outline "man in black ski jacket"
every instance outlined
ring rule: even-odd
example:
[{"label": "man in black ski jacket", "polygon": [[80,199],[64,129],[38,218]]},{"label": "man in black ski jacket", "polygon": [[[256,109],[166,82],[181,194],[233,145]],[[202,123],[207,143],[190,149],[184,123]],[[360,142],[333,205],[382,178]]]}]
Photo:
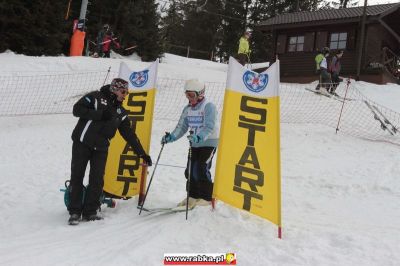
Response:
[{"label": "man in black ski jacket", "polygon": [[[103,86],[100,90],[91,92],[81,98],[73,107],[73,115],[80,118],[72,134],[73,145],[72,149],[70,203],[68,209],[70,215],[69,224],[73,225],[78,224],[81,216],[83,220],[99,220],[103,218],[97,215],[97,210],[100,205],[100,198],[103,191],[104,178],[104,174],[110,140],[114,137],[117,129],[139,157],[141,157],[148,166],[152,165],[151,157],[145,152],[137,136],[134,132],[126,110],[122,107],[122,103],[128,93],[128,82],[120,78],[112,79],[111,84]],[[89,183],[83,201],[83,181],[87,165],[90,160],[90,164]]]}]

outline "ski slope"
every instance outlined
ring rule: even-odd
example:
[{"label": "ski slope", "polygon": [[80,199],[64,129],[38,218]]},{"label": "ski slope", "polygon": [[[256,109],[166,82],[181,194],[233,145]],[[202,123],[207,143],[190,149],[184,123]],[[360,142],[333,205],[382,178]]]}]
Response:
[{"label": "ski slope", "polygon": [[[75,227],[67,225],[68,214],[63,202],[63,193],[59,192],[70,175],[71,141],[70,136],[77,120],[71,114],[7,117],[0,117],[0,193],[1,197],[0,236],[0,265],[162,265],[164,253],[217,253],[236,252],[238,265],[397,265],[400,260],[400,147],[384,143],[372,142],[340,134],[336,135],[334,130],[325,126],[305,124],[282,124],[281,133],[283,239],[277,239],[277,227],[268,221],[218,202],[215,212],[208,207],[198,207],[189,213],[189,219],[185,221],[185,213],[140,215],[136,208],[137,200],[120,201],[118,207],[113,209],[103,207],[104,220],[82,223]],[[183,172],[186,161],[188,142],[183,138],[177,142],[165,146],[146,203],[146,207],[171,207],[186,196]],[[132,67],[143,68],[149,64],[128,59],[108,59],[49,57],[29,57],[5,53],[0,55],[2,72],[65,71],[102,70],[111,66],[117,70],[120,60],[127,60]],[[181,79],[197,77],[206,81],[225,82],[227,65],[166,55],[159,67],[159,76]],[[358,83],[362,91],[381,104],[399,111],[395,101],[400,99],[400,85],[379,86],[366,83]],[[174,129],[175,121],[158,120],[154,122],[150,153],[154,162],[161,148],[160,140],[165,131]],[[178,113],[183,106],[176,106]],[[385,93],[377,93],[378,89]]]}]

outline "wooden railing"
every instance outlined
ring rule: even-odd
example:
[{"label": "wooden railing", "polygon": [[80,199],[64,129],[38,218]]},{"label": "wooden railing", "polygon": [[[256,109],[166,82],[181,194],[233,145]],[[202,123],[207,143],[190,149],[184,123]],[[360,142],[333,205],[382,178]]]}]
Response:
[{"label": "wooden railing", "polygon": [[400,79],[400,56],[395,54],[393,51],[386,47],[385,46],[382,50],[382,63],[386,68],[395,78]]}]

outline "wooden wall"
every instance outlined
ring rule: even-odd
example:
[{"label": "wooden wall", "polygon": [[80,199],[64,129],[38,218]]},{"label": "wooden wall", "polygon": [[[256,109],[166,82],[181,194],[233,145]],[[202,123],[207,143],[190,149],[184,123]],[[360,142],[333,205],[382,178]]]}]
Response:
[{"label": "wooden wall", "polygon": [[367,66],[370,63],[380,63],[382,60],[382,50],[381,52],[382,46],[381,48],[382,42],[382,26],[379,24],[370,24],[367,26],[365,39],[366,39],[365,47],[365,51],[362,62],[363,62],[363,66]]},{"label": "wooden wall", "polygon": [[[341,60],[342,66],[341,75],[346,76],[355,77],[357,72],[358,50],[360,42],[359,37],[359,23],[353,23],[338,25],[315,26],[300,28],[294,28],[282,29],[274,31],[273,36],[275,36],[275,52],[278,56],[280,60],[281,70],[281,80],[288,82],[296,82],[300,83],[307,82],[318,79],[318,77],[315,73],[315,57],[322,48],[329,45],[330,41],[330,34],[336,32],[348,32],[346,48],[343,56]],[[382,60],[382,48],[387,44],[393,51],[399,50],[399,46],[397,41],[380,23],[370,23],[366,25],[365,50],[361,63],[361,78],[372,82],[383,83],[387,82],[384,73],[365,73],[364,69],[369,63],[373,62],[380,63]],[[289,38],[292,36],[304,36],[304,51],[300,52],[287,52]],[[328,62],[336,52],[334,49],[328,58]],[[395,27],[400,27],[397,25],[389,25]]]},{"label": "wooden wall", "polygon": [[[318,53],[317,50],[322,50],[323,47],[328,46],[330,41],[329,38],[331,32],[347,32],[348,35],[346,47],[342,60],[342,69],[341,73],[345,75],[355,73],[356,65],[356,48],[357,42],[356,33],[357,23],[342,25],[319,26],[314,28],[310,27],[306,28],[288,29],[278,31],[275,33],[276,39],[276,52],[280,60],[281,68],[281,74],[282,78],[296,76],[296,77],[307,76],[306,80],[314,76],[316,67],[315,62],[315,57]],[[305,36],[304,45],[304,51],[300,52],[288,52],[287,49],[289,38],[291,36],[298,36],[303,35]],[[334,49],[327,61],[329,61],[336,52]]]}]

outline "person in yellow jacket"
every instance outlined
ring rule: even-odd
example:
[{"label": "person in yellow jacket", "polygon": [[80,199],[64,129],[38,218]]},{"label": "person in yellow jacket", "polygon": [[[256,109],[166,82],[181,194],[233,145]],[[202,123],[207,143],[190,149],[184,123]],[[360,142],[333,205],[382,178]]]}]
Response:
[{"label": "person in yellow jacket", "polygon": [[319,76],[319,82],[314,90],[318,90],[317,91],[322,87],[326,88],[327,90],[329,89],[329,85],[331,82],[331,76],[329,72],[328,71],[328,64],[327,57],[329,56],[330,50],[327,46],[322,49],[322,52],[318,54],[315,58],[316,66],[316,72]]},{"label": "person in yellow jacket", "polygon": [[249,62],[249,59],[251,51],[249,48],[249,38],[251,37],[251,33],[250,31],[246,31],[240,39],[239,41],[239,45],[237,58],[240,64],[244,65]]}]

